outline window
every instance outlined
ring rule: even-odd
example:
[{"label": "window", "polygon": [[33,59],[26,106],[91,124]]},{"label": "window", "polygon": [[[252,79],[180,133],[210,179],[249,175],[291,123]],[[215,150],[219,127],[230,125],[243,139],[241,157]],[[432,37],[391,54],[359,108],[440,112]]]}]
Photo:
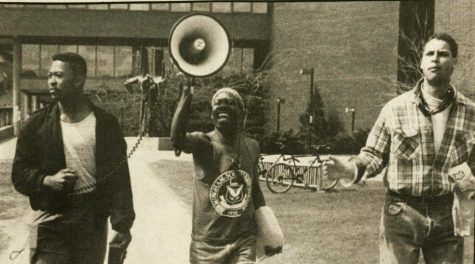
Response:
[{"label": "window", "polygon": [[115,77],[125,77],[131,74],[132,72],[132,47],[119,46],[115,48]]},{"label": "window", "polygon": [[21,4],[3,4],[4,7],[9,8],[22,8],[25,6]]},{"label": "window", "polygon": [[230,13],[231,11],[231,3],[229,2],[213,2],[212,5],[212,12]]},{"label": "window", "polygon": [[255,13],[260,13],[262,14],[267,13],[267,9],[268,3],[264,2],[256,2],[252,3],[252,12]]},{"label": "window", "polygon": [[42,4],[28,4],[24,6],[27,8],[35,8],[42,9],[46,8],[46,5]]},{"label": "window", "polygon": [[233,48],[227,62],[223,68],[223,74],[227,75],[239,73],[240,72],[241,58],[241,49],[239,48]]},{"label": "window", "polygon": [[47,7],[45,8],[50,9],[66,9],[66,5],[60,4],[49,4],[45,6]]},{"label": "window", "polygon": [[48,75],[49,69],[51,65],[52,60],[52,56],[57,53],[58,53],[58,45],[41,45],[40,48],[40,76],[44,77]]},{"label": "window", "polygon": [[96,75],[96,69],[95,65],[96,61],[96,50],[95,46],[90,45],[88,46],[78,46],[78,54],[82,56],[86,61],[87,65],[87,75],[88,77],[92,77]]},{"label": "window", "polygon": [[157,10],[168,11],[170,7],[171,6],[167,3],[152,3],[151,5],[151,9],[153,10]]},{"label": "window", "polygon": [[251,12],[251,3],[249,2],[234,2],[233,5],[233,12]]},{"label": "window", "polygon": [[97,10],[106,10],[108,9],[108,5],[106,4],[88,4],[88,9]]},{"label": "window", "polygon": [[40,46],[38,45],[22,45],[22,76],[35,77],[39,76],[40,74],[39,62],[40,50]]},{"label": "window", "polygon": [[146,11],[150,10],[150,4],[146,3],[142,3],[144,4],[130,4],[130,10],[137,11]]},{"label": "window", "polygon": [[96,73],[96,77],[111,77],[114,75],[113,71],[114,71],[113,67],[114,57],[114,51],[112,46],[97,46],[97,58],[96,65],[97,69]]},{"label": "window", "polygon": [[171,11],[176,12],[189,12],[191,7],[190,4],[191,3],[172,3],[171,6]]},{"label": "window", "polygon": [[113,77],[122,78],[132,73],[132,47],[128,46],[116,46],[74,45],[36,45],[24,44],[22,47],[22,76],[27,77],[46,77],[48,73],[51,63],[51,59],[53,55],[59,52],[68,52],[77,53],[83,57],[86,61],[88,70],[87,77],[104,77],[108,78]]},{"label": "window", "polygon": [[68,52],[77,53],[77,46],[75,45],[60,45],[59,50],[59,52]]},{"label": "window", "polygon": [[254,50],[251,48],[244,48],[246,49],[242,49],[242,68],[244,73],[252,72],[253,71],[254,55]]},{"label": "window", "polygon": [[209,12],[210,10],[210,3],[192,3],[193,12],[194,11],[200,11]]},{"label": "window", "polygon": [[87,7],[87,5],[83,4],[70,4],[69,3],[68,8],[73,9],[86,9]]},{"label": "window", "polygon": [[128,4],[110,4],[110,9],[128,10],[126,9],[128,9]]}]

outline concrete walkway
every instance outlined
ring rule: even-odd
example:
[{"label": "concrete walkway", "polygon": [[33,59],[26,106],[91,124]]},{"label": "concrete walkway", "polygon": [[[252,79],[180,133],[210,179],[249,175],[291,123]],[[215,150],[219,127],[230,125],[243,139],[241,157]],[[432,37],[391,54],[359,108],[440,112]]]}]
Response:
[{"label": "concrete walkway", "polygon": [[[191,156],[183,153],[178,159],[172,151],[158,151],[158,138],[144,138],[134,155],[129,159],[129,163],[134,197],[134,203],[137,217],[132,230],[133,240],[129,247],[126,263],[155,263],[178,264],[188,263],[188,257],[191,229],[191,213],[186,205],[180,199],[159,177],[159,172],[153,171],[149,165],[160,160],[191,160]],[[23,252],[15,262],[8,261],[8,255],[11,250],[23,247],[27,232],[27,224],[31,221],[27,215],[19,219],[15,219],[7,229],[8,236],[13,238],[7,251],[0,252],[0,263],[28,263],[27,258],[29,252]],[[4,171],[9,170],[16,146],[16,138],[0,143],[0,165]],[[126,138],[129,149],[135,145],[137,138]],[[278,156],[265,156],[265,162],[273,162]],[[301,158],[302,165],[306,165],[311,158]]]},{"label": "concrete walkway", "polygon": [[[149,168],[149,164],[161,160],[170,160],[177,159],[172,151],[157,151],[158,143],[157,138],[145,138],[135,153],[129,161],[134,199],[134,203],[137,217],[132,230],[133,241],[129,246],[126,263],[156,263],[179,264],[188,263],[188,257],[191,229],[191,213],[188,208],[172,190],[166,184],[161,181],[156,172]],[[27,263],[28,252],[24,252],[13,262],[8,259],[9,252],[13,249],[21,248],[25,240],[29,218],[26,216],[21,219],[17,219],[7,231],[13,237],[8,250],[0,253],[0,263]],[[16,140],[13,139],[0,144],[0,160],[7,161],[13,158]],[[126,138],[129,148],[135,144],[137,138]],[[191,156],[182,154],[179,160],[191,160]]]}]

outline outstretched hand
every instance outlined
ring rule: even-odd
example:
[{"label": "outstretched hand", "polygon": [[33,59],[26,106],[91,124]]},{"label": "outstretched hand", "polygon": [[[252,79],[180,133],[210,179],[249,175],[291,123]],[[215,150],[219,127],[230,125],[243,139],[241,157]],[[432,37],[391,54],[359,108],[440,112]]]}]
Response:
[{"label": "outstretched hand", "polygon": [[353,179],[354,175],[354,166],[349,162],[345,162],[331,155],[330,155],[327,161],[324,161],[323,166],[323,176],[331,180],[346,179]]}]

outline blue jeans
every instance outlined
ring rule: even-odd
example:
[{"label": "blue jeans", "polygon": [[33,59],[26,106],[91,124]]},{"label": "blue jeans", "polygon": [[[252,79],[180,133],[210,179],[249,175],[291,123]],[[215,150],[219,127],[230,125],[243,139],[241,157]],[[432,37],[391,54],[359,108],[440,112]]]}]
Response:
[{"label": "blue jeans", "polygon": [[252,235],[240,238],[235,242],[223,244],[192,240],[190,248],[190,264],[252,264],[256,262],[256,235]]},{"label": "blue jeans", "polygon": [[427,264],[446,263],[454,264],[463,263],[463,238],[454,235],[452,215],[452,209],[453,199],[447,199],[447,201],[443,201],[427,203],[423,202],[417,203],[387,195],[383,210],[380,228],[380,263],[403,264],[407,264],[418,263],[420,252],[422,252],[424,259]]}]

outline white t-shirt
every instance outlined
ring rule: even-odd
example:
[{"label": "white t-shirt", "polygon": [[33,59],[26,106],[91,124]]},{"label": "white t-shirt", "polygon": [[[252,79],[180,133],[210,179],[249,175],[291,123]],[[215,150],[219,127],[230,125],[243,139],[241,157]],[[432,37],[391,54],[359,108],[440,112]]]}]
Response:
[{"label": "white t-shirt", "polygon": [[96,182],[95,176],[96,172],[95,154],[96,140],[95,130],[96,126],[96,119],[94,113],[92,112],[87,117],[80,121],[75,123],[69,123],[61,121],[62,136],[66,162],[66,167],[75,170],[77,178],[74,188],[74,193],[86,193],[91,191],[95,188],[88,188],[85,190],[80,191],[78,190],[86,186],[93,186]]},{"label": "white t-shirt", "polygon": [[[439,149],[442,142],[451,107],[453,106],[451,105],[444,110],[438,113],[431,116],[433,131],[435,153],[437,153]],[[422,95],[430,110],[434,110],[441,104],[443,100],[437,98],[430,95],[422,88]]]}]

